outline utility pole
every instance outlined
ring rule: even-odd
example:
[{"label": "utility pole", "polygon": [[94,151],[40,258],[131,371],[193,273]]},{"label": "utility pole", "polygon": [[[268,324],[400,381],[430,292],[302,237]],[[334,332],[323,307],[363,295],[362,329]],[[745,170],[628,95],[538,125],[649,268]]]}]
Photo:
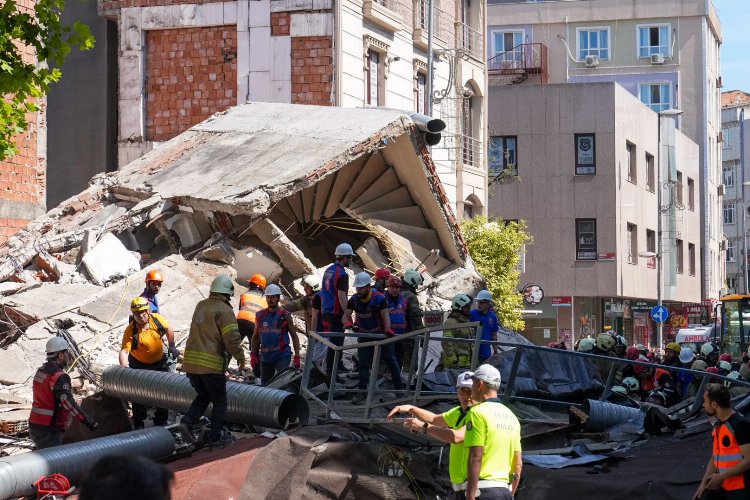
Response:
[{"label": "utility pole", "polygon": [[427,23],[428,39],[427,62],[427,99],[427,116],[433,116],[433,36],[434,27],[433,20],[433,0],[427,0]]},{"label": "utility pole", "polygon": [[741,186],[742,192],[742,230],[743,266],[744,272],[743,274],[744,290],[745,295],[749,293],[748,280],[748,264],[747,241],[746,225],[747,207],[745,203],[745,170],[744,147],[744,108],[740,110],[739,126],[740,136],[740,167],[742,183]]}]

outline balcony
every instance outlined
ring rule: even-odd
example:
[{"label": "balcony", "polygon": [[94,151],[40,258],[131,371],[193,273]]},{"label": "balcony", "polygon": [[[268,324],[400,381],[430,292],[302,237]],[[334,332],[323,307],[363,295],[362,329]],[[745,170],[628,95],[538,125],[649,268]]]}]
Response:
[{"label": "balcony", "polygon": [[461,22],[455,22],[456,32],[457,47],[467,52],[470,56],[479,61],[484,61],[484,47],[483,34],[466,24]]},{"label": "balcony", "polygon": [[408,18],[404,16],[405,10],[401,0],[365,0],[363,4],[363,14],[366,19],[391,32],[395,32],[403,29],[403,22]]},{"label": "balcony", "polygon": [[[427,0],[415,0],[413,4],[413,41],[414,45],[423,50],[427,50],[428,44],[428,7]],[[433,5],[433,24],[434,38],[449,47],[453,46],[455,34],[453,27],[454,25],[453,18],[446,12],[441,10]]]},{"label": "balcony", "polygon": [[456,139],[460,148],[463,164],[475,168],[480,169],[483,167],[482,162],[482,144],[481,140],[475,138],[467,135],[461,135]]},{"label": "balcony", "polygon": [[507,85],[520,84],[524,82],[546,84],[548,80],[547,47],[540,43],[530,43],[519,45],[497,55],[487,61],[487,68],[490,85]]}]

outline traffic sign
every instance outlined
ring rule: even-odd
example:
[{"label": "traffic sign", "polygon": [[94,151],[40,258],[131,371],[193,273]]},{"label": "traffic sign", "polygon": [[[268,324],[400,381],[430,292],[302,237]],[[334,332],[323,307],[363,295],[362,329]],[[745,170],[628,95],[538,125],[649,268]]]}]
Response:
[{"label": "traffic sign", "polygon": [[662,305],[657,305],[652,308],[650,313],[651,317],[655,322],[660,323],[664,322],[668,319],[669,315],[668,309]]}]

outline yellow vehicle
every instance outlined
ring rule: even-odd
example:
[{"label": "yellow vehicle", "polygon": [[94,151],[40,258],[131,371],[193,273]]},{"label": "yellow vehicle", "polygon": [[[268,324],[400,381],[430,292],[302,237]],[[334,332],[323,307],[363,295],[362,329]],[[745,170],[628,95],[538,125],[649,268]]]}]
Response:
[{"label": "yellow vehicle", "polygon": [[737,359],[741,358],[743,353],[745,352],[750,341],[750,294],[734,294],[724,296],[720,298],[720,314],[716,315],[716,322],[721,316],[721,338],[719,342],[722,352],[727,352]]}]

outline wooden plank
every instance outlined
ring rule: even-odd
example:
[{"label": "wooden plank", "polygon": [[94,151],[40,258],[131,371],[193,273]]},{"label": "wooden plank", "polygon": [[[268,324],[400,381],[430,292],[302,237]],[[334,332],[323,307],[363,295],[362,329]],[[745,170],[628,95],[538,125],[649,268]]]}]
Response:
[{"label": "wooden plank", "polygon": [[379,198],[401,186],[401,183],[393,169],[389,167],[383,174],[378,177],[376,181],[368,186],[357,199],[352,202],[349,206],[356,209],[359,206]]},{"label": "wooden plank", "polygon": [[387,193],[382,196],[371,201],[358,206],[353,207],[358,213],[365,213],[374,212],[387,209],[408,207],[414,205],[415,203],[407,187],[401,186],[396,189]]}]

